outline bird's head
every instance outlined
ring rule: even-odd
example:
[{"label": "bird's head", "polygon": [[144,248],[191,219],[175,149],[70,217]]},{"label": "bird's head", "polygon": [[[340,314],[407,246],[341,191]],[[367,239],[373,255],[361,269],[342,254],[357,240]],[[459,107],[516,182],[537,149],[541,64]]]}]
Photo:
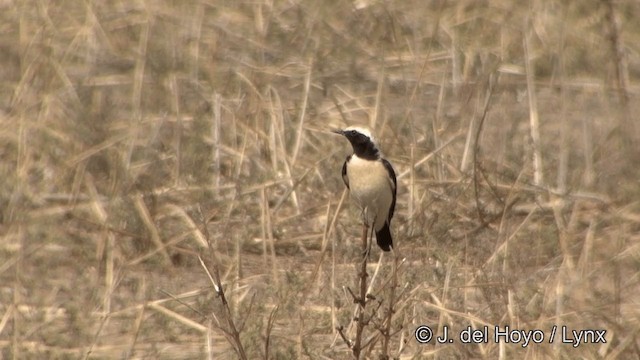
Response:
[{"label": "bird's head", "polygon": [[351,144],[355,147],[359,145],[361,146],[365,145],[369,143],[376,143],[370,131],[366,128],[354,126],[352,126],[345,129],[340,129],[332,130],[332,132],[345,136],[349,140]]},{"label": "bird's head", "polygon": [[370,157],[377,157],[379,152],[374,138],[369,130],[362,127],[352,126],[342,130],[332,130],[332,132],[345,136],[351,144],[355,153],[359,156],[364,155]]}]

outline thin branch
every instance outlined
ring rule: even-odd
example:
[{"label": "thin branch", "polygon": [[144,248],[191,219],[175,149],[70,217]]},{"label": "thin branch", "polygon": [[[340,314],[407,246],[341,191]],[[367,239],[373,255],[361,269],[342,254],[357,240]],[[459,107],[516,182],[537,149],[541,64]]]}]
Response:
[{"label": "thin branch", "polygon": [[240,359],[246,360],[247,358],[243,345],[240,338],[240,334],[234,322],[231,310],[228,303],[220,277],[218,265],[217,257],[211,245],[209,233],[205,222],[203,225],[203,232],[209,246],[209,251],[212,262],[212,270],[211,272],[199,255],[198,254],[198,259],[213,286],[216,293],[221,301],[223,310],[223,315],[227,323],[228,328],[225,332],[231,335],[227,337]]},{"label": "thin branch", "polygon": [[355,358],[360,359],[362,348],[362,340],[365,324],[364,314],[365,310],[367,295],[367,265],[369,253],[368,248],[368,241],[367,237],[368,233],[368,228],[366,224],[363,224],[362,229],[361,243],[362,247],[362,257],[361,266],[359,274],[359,281],[360,293],[357,302],[359,306],[357,317],[356,336],[352,350]]},{"label": "thin branch", "polygon": [[271,336],[275,322],[275,316],[280,306],[276,305],[270,314],[267,325],[265,337],[265,360],[268,360],[269,358],[270,342]]},{"label": "thin branch", "polygon": [[523,44],[525,56],[527,91],[528,94],[529,108],[530,132],[532,141],[533,153],[534,185],[538,186],[542,186],[544,182],[542,161],[541,144],[539,124],[539,116],[537,104],[537,98],[535,84],[535,70],[533,57],[531,53],[529,39],[529,33],[530,19],[526,19],[525,28],[523,34]]}]

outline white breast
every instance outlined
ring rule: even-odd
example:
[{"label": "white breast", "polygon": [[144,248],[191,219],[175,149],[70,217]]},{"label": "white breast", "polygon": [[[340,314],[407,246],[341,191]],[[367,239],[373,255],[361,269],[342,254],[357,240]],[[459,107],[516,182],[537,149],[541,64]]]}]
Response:
[{"label": "white breast", "polygon": [[351,197],[359,208],[363,211],[363,218],[369,226],[373,225],[375,219],[375,230],[378,231],[383,227],[387,219],[392,200],[392,182],[383,164],[379,161],[366,160],[353,156],[347,166],[347,174],[349,181],[350,193]]}]

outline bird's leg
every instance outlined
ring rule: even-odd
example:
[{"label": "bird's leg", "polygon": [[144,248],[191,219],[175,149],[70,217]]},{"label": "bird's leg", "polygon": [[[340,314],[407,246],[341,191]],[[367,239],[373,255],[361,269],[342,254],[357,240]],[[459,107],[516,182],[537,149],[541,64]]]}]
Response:
[{"label": "bird's leg", "polygon": [[363,229],[362,238],[361,238],[363,242],[362,245],[362,255],[364,259],[365,262],[369,255],[371,247],[369,240],[368,242],[369,236],[369,229],[370,229],[367,223],[363,221]]},{"label": "bird's leg", "polygon": [[368,220],[367,216],[368,212],[368,207],[363,207],[361,213],[361,219],[363,224],[368,227],[368,225],[369,225],[367,220]]},{"label": "bird's leg", "polygon": [[[370,228],[366,222],[363,222],[364,226],[366,229],[366,233],[363,234],[363,237],[367,239],[367,243],[365,248],[365,244],[363,244],[363,249],[365,249],[363,253],[363,257],[367,260],[369,259],[373,241],[373,235],[375,230],[375,226],[373,225]],[[374,217],[373,224],[376,224],[375,223],[375,219]],[[369,234],[368,230],[370,229],[372,230]]]},{"label": "bird's leg", "polygon": [[362,239],[362,255],[364,259],[367,259],[370,251],[370,244],[366,244],[369,238],[369,227],[367,215],[368,211],[368,207],[364,207],[361,212],[363,228]]},{"label": "bird's leg", "polygon": [[[371,230],[369,237],[368,245],[366,253],[367,254],[367,258],[369,258],[371,249],[372,247],[373,240],[373,236],[375,229],[372,225]],[[374,223],[375,225],[375,222]]]}]

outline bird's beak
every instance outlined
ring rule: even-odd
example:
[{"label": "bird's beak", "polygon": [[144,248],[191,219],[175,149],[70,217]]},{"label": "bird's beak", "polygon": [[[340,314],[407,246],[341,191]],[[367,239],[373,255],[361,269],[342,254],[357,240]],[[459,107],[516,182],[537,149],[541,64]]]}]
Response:
[{"label": "bird's beak", "polygon": [[344,135],[344,133],[342,129],[331,129],[331,132],[341,135]]}]

